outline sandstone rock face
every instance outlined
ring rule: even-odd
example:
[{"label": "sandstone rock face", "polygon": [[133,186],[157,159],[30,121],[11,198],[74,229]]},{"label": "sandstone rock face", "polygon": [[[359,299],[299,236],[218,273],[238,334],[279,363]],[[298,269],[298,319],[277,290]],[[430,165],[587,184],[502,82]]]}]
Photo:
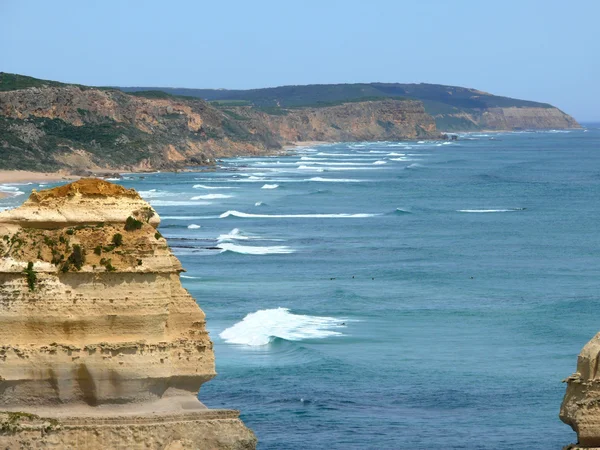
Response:
[{"label": "sandstone rock face", "polygon": [[255,448],[255,438],[237,417],[238,412],[208,410],[197,398],[200,386],[215,376],[214,356],[211,342],[205,328],[205,315],[180,283],[179,274],[183,269],[156,228],[159,223],[158,215],[135,191],[95,179],[83,179],[72,184],[33,194],[21,207],[0,214],[0,408],[6,416],[0,419],[0,448],[141,448],[163,449],[183,441],[183,448]]},{"label": "sandstone rock face", "polygon": [[600,447],[600,332],[584,346],[578,358],[577,371],[565,380],[567,384],[567,390],[560,409],[560,419],[572,427],[577,434],[580,448],[589,448]]},{"label": "sandstone rock face", "polygon": [[40,87],[0,92],[0,168],[44,171],[66,169],[83,173],[87,170],[131,170],[174,169],[214,163],[215,159],[229,156],[270,154],[295,141],[349,141],[421,138],[438,138],[432,117],[425,113],[422,102],[393,100],[353,102],[316,108],[282,109],[272,114],[258,108],[210,104],[200,99],[169,96],[163,93],[151,93],[132,95],[117,90],[89,88],[67,85]]},{"label": "sandstone rock face", "polygon": [[440,130],[451,131],[463,131],[485,130],[496,131],[529,130],[568,129],[578,129],[582,126],[571,116],[554,107],[494,107],[486,109],[477,109],[473,108],[454,113],[444,113],[434,115]]},{"label": "sandstone rock face", "polygon": [[286,115],[268,116],[265,119],[272,131],[290,141],[326,141],[330,142],[343,141],[362,141],[395,140],[439,137],[433,118],[426,113],[422,103],[418,101],[389,100],[354,102],[323,108],[305,108],[297,110],[292,110]]}]

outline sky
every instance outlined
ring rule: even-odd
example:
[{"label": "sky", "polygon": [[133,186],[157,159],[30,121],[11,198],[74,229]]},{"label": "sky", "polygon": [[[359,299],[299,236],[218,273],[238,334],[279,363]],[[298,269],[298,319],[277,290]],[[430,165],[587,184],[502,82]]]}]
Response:
[{"label": "sky", "polygon": [[0,0],[0,71],[23,74],[45,79],[99,86],[147,86],[242,89],[297,84],[369,82],[424,82],[470,87],[500,95],[551,103],[582,121],[600,121],[600,0],[342,0],[168,0]]}]

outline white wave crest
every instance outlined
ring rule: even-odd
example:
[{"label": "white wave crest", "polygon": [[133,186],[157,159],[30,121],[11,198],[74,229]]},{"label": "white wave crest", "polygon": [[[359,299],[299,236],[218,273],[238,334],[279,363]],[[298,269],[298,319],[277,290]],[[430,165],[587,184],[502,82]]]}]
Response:
[{"label": "white wave crest", "polygon": [[219,194],[208,194],[204,195],[201,195],[192,197],[191,200],[203,200],[222,199],[231,198],[232,196],[233,195]]},{"label": "white wave crest", "polygon": [[152,190],[144,191],[139,191],[139,194],[145,199],[168,197],[180,195],[179,193],[163,191],[158,191],[155,189],[150,189]]},{"label": "white wave crest", "polygon": [[344,213],[336,214],[284,214],[278,215],[256,214],[247,213],[231,210],[220,215],[219,218],[226,218],[232,216],[242,218],[366,218],[381,215],[379,214],[362,213],[354,214],[348,214]]},{"label": "white wave crest", "polygon": [[387,164],[387,162],[382,160],[379,160],[372,163],[374,165],[382,165]]},{"label": "white wave crest", "polygon": [[257,202],[256,201],[255,206],[261,206],[264,204],[261,202]]},{"label": "white wave crest", "polygon": [[201,228],[201,226],[196,224],[191,224],[186,228],[191,229],[197,229]]},{"label": "white wave crest", "polygon": [[261,189],[275,189],[279,187],[279,185],[277,184],[264,184]]},{"label": "white wave crest", "polygon": [[218,186],[210,186],[199,184],[195,184],[197,185],[193,185],[193,188],[198,189],[209,189],[207,190],[216,189],[238,189],[238,187]]},{"label": "white wave crest", "polygon": [[219,336],[227,342],[233,344],[239,344],[253,346],[260,346],[269,344],[273,339],[278,338],[294,341],[299,341],[305,339],[320,339],[335,336],[342,336],[341,332],[333,330],[344,327],[344,321],[337,318],[292,314],[287,307],[273,309],[261,310],[249,314],[241,321],[221,332]]},{"label": "white wave crest", "polygon": [[526,209],[524,208],[514,208],[512,209],[471,209],[457,210],[457,212],[468,213],[491,213],[508,212],[512,212],[523,211]]},{"label": "white wave crest", "polygon": [[220,235],[217,239],[218,241],[231,240],[248,240],[249,238],[248,236],[244,236],[237,227],[233,229],[228,234],[224,234]]},{"label": "white wave crest", "polygon": [[262,247],[256,246],[248,246],[240,245],[233,243],[221,243],[217,246],[224,252],[228,251],[236,253],[252,255],[286,254],[293,253],[296,251],[290,247],[284,246],[266,246]]},{"label": "white wave crest", "polygon": [[322,182],[346,182],[344,183],[357,182],[365,181],[367,180],[349,179],[338,179],[330,178],[314,177],[307,180],[309,181]]}]

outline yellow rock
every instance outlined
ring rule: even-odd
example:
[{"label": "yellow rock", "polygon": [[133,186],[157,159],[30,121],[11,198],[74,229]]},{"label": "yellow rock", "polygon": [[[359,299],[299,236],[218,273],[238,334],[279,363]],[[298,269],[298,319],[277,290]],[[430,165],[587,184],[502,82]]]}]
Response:
[{"label": "yellow rock", "polygon": [[180,282],[179,275],[183,269],[156,228],[161,221],[154,210],[133,190],[96,179],[83,179],[65,186],[33,193],[21,207],[0,213],[0,356],[0,408],[8,415],[0,419],[0,446],[11,448],[47,448],[172,448],[255,448],[256,438],[239,420],[237,412],[208,410],[197,398],[200,386],[215,376],[214,352],[205,325],[205,315]]}]

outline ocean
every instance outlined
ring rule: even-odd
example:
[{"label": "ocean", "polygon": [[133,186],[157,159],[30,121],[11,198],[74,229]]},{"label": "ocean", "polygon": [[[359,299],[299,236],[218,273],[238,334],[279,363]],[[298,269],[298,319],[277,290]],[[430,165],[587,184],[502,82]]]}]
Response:
[{"label": "ocean", "polygon": [[[260,449],[557,449],[577,439],[574,432],[557,417],[566,386],[560,381],[575,371],[577,355],[585,343],[599,330],[598,301],[600,238],[600,129],[565,131],[461,134],[458,141],[341,143],[301,148],[286,156],[226,159],[215,172],[128,174],[119,182],[140,191],[162,217],[160,229],[187,271],[181,280],[205,312],[216,355],[218,376],[203,386],[198,397],[209,407],[241,409],[244,422],[257,433]],[[0,185],[15,197],[0,200],[0,208],[19,204],[30,189],[39,185]]]}]

